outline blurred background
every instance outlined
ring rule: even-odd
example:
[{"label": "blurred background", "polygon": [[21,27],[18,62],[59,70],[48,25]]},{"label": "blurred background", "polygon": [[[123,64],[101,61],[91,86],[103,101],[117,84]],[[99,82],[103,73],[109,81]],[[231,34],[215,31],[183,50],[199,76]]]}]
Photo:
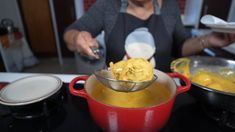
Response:
[{"label": "blurred background", "polygon": [[[1,37],[0,46],[0,72],[21,72],[62,73],[66,74],[75,73],[79,73],[79,64],[76,54],[71,52],[67,49],[62,36],[65,28],[74,21],[84,14],[95,1],[96,0],[0,0],[0,18],[1,24],[0,39]],[[194,36],[201,35],[210,32],[211,30],[199,23],[201,17],[207,14],[213,15],[230,22],[235,20],[235,0],[177,0],[181,11],[181,17],[186,29]],[[235,54],[235,44],[233,44],[228,47],[223,48],[224,51],[229,54]],[[4,41],[8,38],[8,43]],[[13,39],[9,38],[13,35]]]}]

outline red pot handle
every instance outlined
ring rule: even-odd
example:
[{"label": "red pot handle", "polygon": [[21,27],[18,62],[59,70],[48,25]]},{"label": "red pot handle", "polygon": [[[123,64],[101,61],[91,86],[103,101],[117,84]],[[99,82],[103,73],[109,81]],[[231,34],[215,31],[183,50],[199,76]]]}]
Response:
[{"label": "red pot handle", "polygon": [[181,93],[185,92],[189,90],[191,86],[191,84],[190,80],[181,74],[177,73],[173,72],[175,73],[168,73],[169,76],[172,77],[181,79],[183,82],[184,80],[185,86],[178,86],[176,91],[176,95],[177,95]]},{"label": "red pot handle", "polygon": [[0,82],[0,90],[3,88],[8,84],[10,83],[6,82]]},{"label": "red pot handle", "polygon": [[88,76],[79,76],[77,77],[76,77],[73,79],[72,80],[69,84],[69,90],[72,95],[79,96],[87,99],[87,97],[88,97],[86,92],[85,91],[83,87],[81,90],[77,90],[74,88],[74,84],[75,86],[76,82],[81,81],[86,81],[88,78]]}]

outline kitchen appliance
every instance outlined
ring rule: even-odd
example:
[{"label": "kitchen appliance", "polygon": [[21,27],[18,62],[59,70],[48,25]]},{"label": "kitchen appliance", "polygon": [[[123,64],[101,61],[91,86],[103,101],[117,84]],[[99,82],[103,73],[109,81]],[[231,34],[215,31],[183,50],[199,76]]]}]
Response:
[{"label": "kitchen appliance", "polygon": [[[192,82],[192,86],[189,92],[192,95],[197,99],[198,99],[201,104],[204,111],[213,119],[219,122],[219,124],[233,128],[235,128],[235,121],[234,117],[235,113],[235,93],[231,93],[213,89],[205,86],[203,86],[194,82]],[[189,73],[187,72],[185,73],[189,74],[193,75],[195,73],[200,69],[202,69],[210,71],[217,73],[223,72],[228,76],[235,72],[235,61],[227,59],[215,57],[196,56],[192,56],[190,57],[182,58],[174,60],[171,65],[172,70],[183,74],[187,70],[189,70]],[[188,64],[189,69],[185,68],[181,68]],[[227,74],[225,69],[230,69]]]},{"label": "kitchen appliance", "polygon": [[1,89],[0,92],[0,104],[1,104],[9,108],[13,117],[19,119],[28,119],[37,118],[43,116],[48,116],[52,113],[57,110],[57,108],[61,105],[61,101],[63,97],[62,93],[60,89],[62,85],[62,81],[58,78],[54,76],[50,75],[33,75],[35,76],[31,76],[19,79],[13,82],[8,84]]},{"label": "kitchen appliance", "polygon": [[[90,113],[90,108],[88,107],[87,100],[81,97],[75,96],[70,94],[68,80],[62,78],[63,84],[61,88],[63,95],[66,95],[61,102],[61,106],[59,107],[58,111],[54,112],[48,116],[43,116],[38,118],[26,119],[17,119],[13,117],[10,113],[9,107],[0,104],[0,128],[1,132],[17,132],[21,131],[28,132],[64,132],[69,130],[71,132],[76,132],[80,131],[85,132],[102,132],[102,130],[95,122],[92,117]],[[170,118],[166,124],[159,132],[234,132],[234,128],[226,127],[208,116],[208,115],[201,107],[201,103],[190,94],[187,92],[178,95],[175,101]],[[219,50],[213,50],[216,54],[216,56],[226,57],[231,59],[235,57],[233,54]],[[8,83],[16,78],[15,76],[8,75],[4,79],[0,77],[0,81],[6,82],[7,78],[10,78]],[[84,82],[79,82],[74,85],[75,89],[80,89],[84,88]],[[2,82],[0,82],[0,90],[2,87]],[[20,74],[16,76],[21,78],[21,74]],[[223,118],[221,117],[217,118],[223,120]],[[233,118],[229,115],[231,120]]]},{"label": "kitchen appliance", "polygon": [[[70,93],[76,96],[82,97],[87,100],[91,115],[96,123],[105,131],[121,131],[119,132],[126,131],[155,131],[159,130],[165,125],[169,118],[171,113],[172,107],[174,103],[176,96],[184,92],[188,91],[190,87],[190,83],[188,79],[181,75],[176,73],[172,73],[166,74],[156,69],[154,74],[158,75],[158,79],[155,81],[164,86],[170,93],[170,98],[159,104],[154,105],[149,107],[139,108],[127,108],[119,107],[108,105],[96,100],[92,95],[93,91],[97,85],[102,85],[96,78],[94,74],[89,77],[87,76],[80,76],[73,79],[69,85]],[[73,86],[79,81],[86,81],[85,84],[84,89],[76,90]],[[185,84],[185,86],[177,86],[174,80],[173,81],[172,77],[181,79]]]},{"label": "kitchen appliance", "polygon": [[[90,110],[87,103],[86,99],[75,96],[70,94],[69,91],[68,83],[64,82],[61,89],[63,94],[68,96],[64,97],[61,105],[58,110],[54,112],[48,116],[42,116],[38,118],[24,119],[18,119],[12,116],[11,112],[8,107],[0,104],[0,128],[1,132],[16,132],[20,131],[29,132],[62,132],[66,131],[75,132],[79,131],[90,132],[102,132],[102,130],[94,121],[90,114]],[[208,118],[204,111],[200,108],[200,104],[192,97],[187,93],[183,93],[178,95],[174,104],[170,118],[164,128],[163,128],[158,132],[201,132],[205,131],[228,132],[234,132],[234,130],[220,125],[216,122],[210,118]],[[80,89],[84,87],[83,82],[74,85],[75,89]]]}]

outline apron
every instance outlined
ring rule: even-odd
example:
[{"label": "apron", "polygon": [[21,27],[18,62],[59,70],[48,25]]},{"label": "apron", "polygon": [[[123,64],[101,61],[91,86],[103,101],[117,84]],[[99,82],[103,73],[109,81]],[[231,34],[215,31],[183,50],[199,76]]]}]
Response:
[{"label": "apron", "polygon": [[[108,66],[110,62],[114,62],[114,63],[123,59],[123,58],[126,54],[125,47],[125,43],[128,35],[132,34],[136,30],[143,29],[143,28],[147,30],[152,36],[154,41],[155,48],[155,52],[153,56],[155,60],[155,68],[160,70],[162,71],[169,72],[170,70],[171,55],[172,45],[172,39],[168,33],[165,27],[162,16],[161,15],[161,10],[159,6],[156,1],[157,0],[153,0],[154,8],[154,13],[146,20],[142,20],[130,14],[126,13],[127,8],[128,4],[128,0],[122,0],[120,11],[116,22],[112,30],[107,39],[106,46],[107,50],[106,63]],[[137,41],[140,38],[145,39],[145,37],[138,36],[136,37]],[[147,51],[142,51],[145,52]]]}]

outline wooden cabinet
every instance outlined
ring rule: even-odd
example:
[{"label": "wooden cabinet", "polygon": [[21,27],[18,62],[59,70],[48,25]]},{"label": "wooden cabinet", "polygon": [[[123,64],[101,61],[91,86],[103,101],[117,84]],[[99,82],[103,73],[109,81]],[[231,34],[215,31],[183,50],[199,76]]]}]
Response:
[{"label": "wooden cabinet", "polygon": [[33,52],[38,56],[50,55],[51,56],[56,55],[56,48],[55,39],[53,31],[49,5],[48,0],[18,0],[19,5],[20,7],[24,25],[26,33],[26,37]]},{"label": "wooden cabinet", "polygon": [[58,32],[59,37],[61,46],[60,45],[63,56],[69,57],[74,55],[73,52],[69,51],[66,46],[65,42],[63,40],[63,35],[64,31],[71,23],[75,21],[76,17],[75,13],[74,0],[54,0],[54,8],[56,17]]},{"label": "wooden cabinet", "polygon": [[[45,57],[52,56],[56,57],[57,55],[56,43],[51,14],[49,0],[18,0],[18,2],[21,12],[26,34],[26,37],[32,50],[36,55],[36,56]],[[63,40],[63,33],[65,28],[75,20],[73,4],[73,0],[53,0],[56,17],[58,31],[59,36],[60,46],[62,50],[62,55],[65,56],[71,56],[72,53],[67,49]]]}]

